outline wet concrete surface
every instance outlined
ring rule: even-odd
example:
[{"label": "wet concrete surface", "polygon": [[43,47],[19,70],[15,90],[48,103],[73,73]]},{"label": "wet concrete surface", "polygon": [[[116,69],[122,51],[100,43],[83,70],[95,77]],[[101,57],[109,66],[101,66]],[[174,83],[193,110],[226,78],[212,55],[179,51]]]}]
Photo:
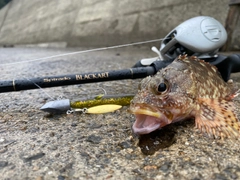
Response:
[{"label": "wet concrete surface", "polygon": [[[139,80],[123,80],[117,81],[59,87],[7,93],[0,93],[1,104],[0,121],[0,179],[32,179],[41,180],[56,179],[60,180],[69,179],[196,179],[240,179],[240,154],[239,141],[211,139],[200,134],[194,127],[194,120],[185,121],[171,125],[149,137],[140,138],[133,134],[131,128],[134,121],[134,116],[128,113],[128,107],[106,114],[72,114],[50,115],[38,109],[46,102],[60,97],[74,100],[93,95],[103,93],[103,89],[109,94],[136,93]],[[75,51],[79,49],[4,48],[0,50],[0,69],[1,73],[0,80],[6,80],[79,73],[129,68],[140,59],[155,56],[148,48],[138,47],[132,47],[68,56],[41,61],[5,65],[5,63],[21,62],[22,61]],[[233,79],[239,84],[239,74],[234,74]]]}]

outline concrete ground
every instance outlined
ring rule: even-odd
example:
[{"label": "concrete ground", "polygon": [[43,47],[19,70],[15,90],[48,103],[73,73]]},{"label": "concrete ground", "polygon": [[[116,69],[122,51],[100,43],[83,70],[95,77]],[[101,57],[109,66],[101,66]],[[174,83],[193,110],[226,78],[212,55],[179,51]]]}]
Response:
[{"label": "concrete ground", "polygon": [[[132,133],[131,128],[134,121],[134,116],[128,113],[128,107],[124,107],[116,112],[97,115],[75,113],[70,115],[65,114],[57,115],[49,115],[39,110],[41,106],[52,98],[56,99],[60,97],[74,100],[91,95],[103,93],[102,87],[108,94],[135,93],[139,80],[124,80],[118,81],[70,86],[5,93],[0,93],[0,178],[5,180],[16,179],[24,179],[47,180],[56,179],[60,180],[69,179],[189,179],[240,179],[240,141],[216,140],[200,135],[194,128],[194,119],[170,125],[148,136],[138,137]],[[79,50],[75,49],[0,48],[0,80],[22,79],[36,77],[108,70],[129,68],[142,58],[156,56],[148,48],[138,47],[131,47],[94,52],[26,63],[10,64],[4,64],[18,62]],[[239,74],[235,74],[233,78],[239,84]]]}]

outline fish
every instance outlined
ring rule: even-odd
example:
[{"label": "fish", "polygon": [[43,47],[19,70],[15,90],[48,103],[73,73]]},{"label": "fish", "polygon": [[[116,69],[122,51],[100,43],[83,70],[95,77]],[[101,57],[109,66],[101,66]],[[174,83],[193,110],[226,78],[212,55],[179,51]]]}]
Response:
[{"label": "fish", "polygon": [[158,71],[155,75],[144,78],[139,85],[137,93],[131,101],[129,111],[134,114],[136,119],[132,127],[133,132],[136,134],[147,134],[158,129],[160,129],[169,124],[184,120],[195,118],[195,127],[201,131],[202,133],[214,138],[238,138],[240,135],[240,123],[237,114],[238,110],[235,101],[236,97],[239,95],[239,91],[236,85],[230,80],[226,83],[222,78],[216,67],[207,62],[199,59],[195,56],[187,56],[186,54],[179,56],[168,66]]}]

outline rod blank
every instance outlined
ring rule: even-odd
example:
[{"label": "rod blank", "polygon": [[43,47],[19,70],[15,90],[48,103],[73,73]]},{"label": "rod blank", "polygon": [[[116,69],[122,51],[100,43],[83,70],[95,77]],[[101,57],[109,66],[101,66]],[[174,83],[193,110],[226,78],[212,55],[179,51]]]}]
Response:
[{"label": "rod blank", "polygon": [[0,81],[0,91],[1,93],[6,92],[19,91],[24,90],[35,89],[39,86],[42,88],[61,86],[89,83],[107,81],[117,80],[142,78],[156,73],[154,67],[150,66],[148,67],[132,68],[121,70],[109,71],[95,72],[79,74],[67,75],[57,76],[45,77],[41,77],[29,79],[25,79],[6,81]]}]

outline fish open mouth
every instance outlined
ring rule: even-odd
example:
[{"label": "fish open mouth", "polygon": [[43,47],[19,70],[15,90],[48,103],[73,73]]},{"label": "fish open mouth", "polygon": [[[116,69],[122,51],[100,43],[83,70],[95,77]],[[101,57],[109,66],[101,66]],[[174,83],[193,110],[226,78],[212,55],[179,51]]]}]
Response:
[{"label": "fish open mouth", "polygon": [[142,108],[138,106],[134,106],[136,107],[131,107],[131,110],[130,108],[131,113],[135,114],[136,120],[133,125],[132,128],[134,133],[139,134],[147,134],[160,128],[161,127],[166,126],[164,125],[169,124],[168,120],[164,114],[159,111],[149,108]]}]

